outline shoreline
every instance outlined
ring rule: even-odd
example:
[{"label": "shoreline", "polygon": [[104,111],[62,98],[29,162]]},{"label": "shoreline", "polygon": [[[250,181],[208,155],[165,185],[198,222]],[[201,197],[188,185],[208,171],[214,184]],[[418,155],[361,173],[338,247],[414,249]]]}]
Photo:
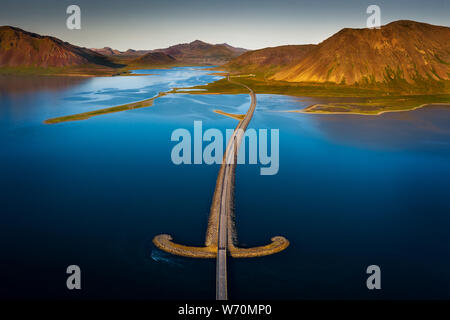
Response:
[{"label": "shoreline", "polygon": [[230,118],[240,121],[245,117],[245,114],[234,114],[225,112],[221,110],[215,109],[217,110],[213,110],[213,112]]},{"label": "shoreline", "polygon": [[64,116],[51,118],[42,121],[46,124],[55,124],[65,122],[86,120],[90,118],[95,116],[113,113],[129,110],[143,108],[152,106],[156,99],[169,94],[169,92],[161,92],[155,96],[151,98],[143,100],[122,105],[105,108],[81,113]]},{"label": "shoreline", "polygon": [[[164,95],[171,94],[219,95],[223,94],[238,95],[247,93],[241,92],[242,88],[229,90],[221,88],[223,92],[217,91],[209,91],[208,85],[218,82],[214,81],[206,85],[196,86],[181,88],[174,88],[165,92],[160,92],[157,96],[128,104],[99,109],[82,113],[52,118],[44,120],[44,124],[52,124],[64,122],[83,120],[99,115],[124,111],[131,109],[147,107],[153,105],[154,100]],[[392,104],[392,109],[382,109],[377,111],[376,108],[368,111],[351,111],[351,107],[346,107],[345,103],[339,102],[325,104],[321,103],[314,104],[299,110],[273,111],[276,112],[284,112],[308,114],[330,114],[365,115],[378,116],[390,112],[399,112],[412,111],[429,106],[437,105],[450,106],[450,102],[437,102],[435,101],[443,98],[438,95],[445,95],[444,100],[448,100],[448,94],[437,94],[433,97],[431,96],[426,98],[435,102],[423,103],[417,106],[411,107],[406,106],[402,109],[396,109],[396,103],[398,106],[398,101],[387,101]],[[53,74],[48,76],[87,77],[104,77],[127,76],[139,76],[158,75],[156,74],[142,74],[130,73],[134,70],[142,70],[140,69],[128,69],[123,73],[112,75],[69,74]],[[229,114],[220,110],[213,110],[215,113],[229,117],[237,120],[241,120],[242,115]],[[264,94],[288,96],[297,98],[300,96],[289,93],[278,93],[268,92],[259,94]],[[333,96],[311,96],[303,93],[300,97],[313,98],[333,99]],[[254,74],[245,74],[243,75],[231,75],[228,77],[243,78],[251,78],[255,76]],[[333,107],[338,108],[349,108],[349,111],[329,111],[325,109]],[[224,72],[221,71],[209,74],[223,77],[220,81],[226,78]],[[417,98],[415,102],[421,102],[426,101],[422,95],[418,95],[421,99]],[[359,96],[349,97],[334,97],[335,99],[344,98],[364,98]],[[163,66],[158,67],[152,67],[156,69],[171,69]],[[313,110],[317,107],[323,107],[325,110]],[[210,67],[208,66],[187,66],[190,67]],[[386,103],[386,101],[378,101],[378,103]],[[358,103],[354,103],[356,108],[358,108]],[[403,100],[409,99],[407,95]],[[380,97],[380,99],[386,99],[386,97]],[[385,108],[385,106],[380,106],[380,108]]]},{"label": "shoreline", "polygon": [[312,108],[319,106],[328,106],[324,104],[316,104],[312,105],[300,110],[295,110],[279,111],[282,112],[296,113],[309,114],[338,114],[345,115],[350,114],[355,115],[378,116],[386,113],[405,112],[412,111],[424,108],[428,106],[450,106],[450,103],[427,103],[407,109],[382,110],[375,113],[370,113],[350,111],[349,112],[339,111],[328,111],[324,110],[314,111],[307,111],[307,109]]}]

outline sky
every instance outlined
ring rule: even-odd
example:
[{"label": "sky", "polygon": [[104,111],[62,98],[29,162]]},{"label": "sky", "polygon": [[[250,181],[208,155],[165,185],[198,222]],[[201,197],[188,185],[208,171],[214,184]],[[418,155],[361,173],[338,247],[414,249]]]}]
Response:
[{"label": "sky", "polygon": [[[101,48],[106,46],[121,50],[134,49],[153,49],[167,47],[174,44],[190,42],[198,39],[210,43],[227,43],[234,46],[253,49],[289,44],[298,44],[319,43],[343,28],[365,28],[368,15],[365,11],[370,4],[377,4],[381,10],[381,24],[403,19],[419,21],[439,25],[450,26],[450,0],[399,0],[375,1],[353,0],[338,1],[334,0],[314,1],[292,0],[161,0],[107,0],[22,0],[0,0],[0,25],[12,25],[35,33],[54,36],[70,43],[89,48]],[[67,6],[77,4],[81,9],[81,30],[69,30],[66,26]]]}]

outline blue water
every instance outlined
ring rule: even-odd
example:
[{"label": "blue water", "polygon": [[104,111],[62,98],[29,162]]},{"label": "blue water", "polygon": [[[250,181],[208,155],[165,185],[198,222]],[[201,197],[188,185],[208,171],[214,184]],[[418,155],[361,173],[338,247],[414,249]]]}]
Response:
[{"label": "blue water", "polygon": [[[219,165],[174,165],[169,156],[175,143],[170,141],[171,132],[178,127],[193,130],[193,120],[203,120],[203,128],[234,129],[236,121],[212,112],[216,109],[234,113],[245,113],[250,101],[249,95],[168,95],[157,99],[152,107],[94,117],[88,120],[48,125],[43,124],[44,119],[102,108],[145,99],[172,88],[208,83],[219,78],[203,68],[175,68],[168,70],[139,70],[140,76],[85,78],[0,78],[0,296],[16,298],[76,298],[213,299],[215,290],[215,261],[190,259],[170,255],[155,248],[151,241],[156,234],[169,233],[181,244],[202,245]],[[329,115],[310,115],[277,111],[299,109],[311,103],[311,99],[272,95],[258,95],[258,104],[250,128],[280,129],[280,169],[276,176],[260,176],[260,165],[239,165],[236,179],[236,219],[239,243],[243,246],[266,244],[273,235],[284,235],[292,243],[285,252],[262,258],[229,260],[229,294],[231,298],[309,299],[314,298],[379,298],[394,299],[417,298],[450,298],[450,160],[450,110],[440,107],[379,116]],[[72,264],[79,265],[82,271],[82,291],[66,290],[66,267]],[[366,287],[366,267],[372,264],[381,266],[381,291],[369,291]]]}]

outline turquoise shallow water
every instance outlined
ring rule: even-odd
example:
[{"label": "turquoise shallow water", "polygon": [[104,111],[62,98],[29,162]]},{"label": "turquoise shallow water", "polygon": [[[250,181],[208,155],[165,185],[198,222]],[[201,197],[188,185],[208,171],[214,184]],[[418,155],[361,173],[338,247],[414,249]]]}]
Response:
[{"label": "turquoise shallow water", "polygon": [[[145,99],[172,88],[207,83],[219,78],[200,68],[175,68],[167,70],[146,70],[136,71],[149,76],[80,79],[52,78],[2,78],[0,102],[0,196],[1,204],[0,245],[1,297],[32,298],[143,298],[153,299],[214,298],[215,261],[188,259],[169,255],[156,249],[150,241],[156,234],[169,233],[180,243],[202,245],[218,165],[175,165],[170,161],[172,131],[177,128],[192,130],[194,120],[203,120],[203,128],[233,129],[237,121],[214,113],[214,109],[243,114],[251,101],[248,95],[170,95],[157,99],[152,107],[95,117],[84,121],[47,125],[42,122],[48,118],[102,108]],[[278,95],[257,95],[258,103],[250,128],[280,129],[280,171],[274,176],[259,176],[260,165],[239,165],[236,179],[236,221],[240,246],[264,245],[273,235],[285,235],[292,245],[281,254],[255,259],[229,260],[230,298],[450,298],[450,199],[448,195],[450,172],[450,111],[441,106],[409,112],[385,114],[379,117],[348,115],[311,115],[277,112],[303,108],[312,100]],[[71,264],[80,265],[82,272],[82,291],[71,292],[65,289],[65,268]],[[382,291],[373,292],[366,289],[366,266],[378,264],[382,271]]]}]

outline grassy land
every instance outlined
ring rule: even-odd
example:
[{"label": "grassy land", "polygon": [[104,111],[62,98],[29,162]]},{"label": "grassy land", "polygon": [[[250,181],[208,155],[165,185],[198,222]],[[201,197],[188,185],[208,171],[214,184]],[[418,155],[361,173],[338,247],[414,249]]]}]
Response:
[{"label": "grassy land", "polygon": [[[331,84],[311,84],[276,81],[269,81],[254,77],[245,77],[241,76],[238,81],[250,87],[258,94],[279,94],[297,96],[316,96],[321,97],[325,96],[346,97],[366,97],[381,94],[382,90],[375,88],[363,88]],[[192,89],[204,89],[203,93],[234,94],[249,93],[244,87],[234,85],[225,79],[221,79],[206,85],[192,87]],[[182,93],[182,89],[178,89],[177,92]]]},{"label": "grassy land", "polygon": [[[423,81],[414,86],[400,81],[367,86],[357,85],[352,86],[329,83],[297,83],[266,80],[257,75],[248,76],[240,75],[239,81],[253,89],[258,94],[276,94],[309,97],[315,97],[324,102],[313,105],[303,110],[303,112],[314,113],[346,113],[369,114],[379,114],[390,111],[402,111],[411,110],[427,104],[436,103],[445,104],[450,102],[450,81],[428,82]],[[184,91],[178,88],[177,93],[204,94],[247,94],[245,88],[233,85],[225,79],[222,79],[206,85],[193,87],[195,89],[203,89],[203,91]]]},{"label": "grassy land", "polygon": [[38,67],[4,67],[0,68],[0,74],[11,75],[40,75],[71,76],[111,76],[128,74],[128,70],[124,68],[116,68],[104,67],[96,65],[82,65],[84,66],[64,67],[50,67],[46,68]]}]

